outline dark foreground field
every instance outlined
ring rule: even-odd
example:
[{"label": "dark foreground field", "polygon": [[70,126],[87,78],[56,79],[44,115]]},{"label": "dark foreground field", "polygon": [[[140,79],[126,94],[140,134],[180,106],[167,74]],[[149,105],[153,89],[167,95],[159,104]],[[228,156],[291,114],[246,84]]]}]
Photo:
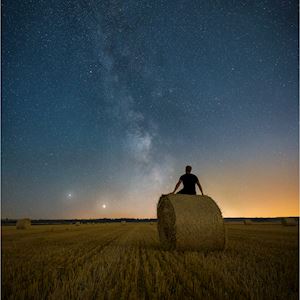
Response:
[{"label": "dark foreground field", "polygon": [[151,225],[147,224],[122,224],[35,226],[28,230],[17,230],[13,227],[2,227],[2,299],[149,299],[298,299],[298,228],[278,225],[226,225],[228,234],[228,245],[226,251],[213,253],[165,251],[160,249],[155,224]]}]

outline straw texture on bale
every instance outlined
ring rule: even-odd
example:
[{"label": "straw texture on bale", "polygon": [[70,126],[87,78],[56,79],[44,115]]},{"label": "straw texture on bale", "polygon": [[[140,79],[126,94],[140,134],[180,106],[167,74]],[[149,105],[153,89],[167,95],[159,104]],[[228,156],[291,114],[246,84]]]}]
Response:
[{"label": "straw texture on bale", "polygon": [[27,229],[31,227],[31,220],[27,218],[23,219],[19,219],[16,224],[16,229]]},{"label": "straw texture on bale", "polygon": [[80,226],[80,222],[76,222],[75,224],[76,226]]},{"label": "straw texture on bale", "polygon": [[297,226],[297,221],[293,218],[283,218],[281,222],[282,225],[285,226]]},{"label": "straw texture on bale", "polygon": [[226,240],[226,235],[224,223],[220,209],[213,199],[208,196],[175,194],[170,194],[168,195],[162,195],[159,200],[157,207],[158,228],[159,238],[163,248],[168,249],[197,250],[202,250],[206,251],[213,250],[222,250],[225,248]]},{"label": "straw texture on bale", "polygon": [[244,225],[252,225],[253,224],[252,220],[248,219],[247,219],[245,220],[244,221]]}]

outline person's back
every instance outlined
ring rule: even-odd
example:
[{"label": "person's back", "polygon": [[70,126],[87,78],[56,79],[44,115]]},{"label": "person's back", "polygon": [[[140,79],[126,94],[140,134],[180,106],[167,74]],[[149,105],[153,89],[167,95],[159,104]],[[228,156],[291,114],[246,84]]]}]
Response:
[{"label": "person's back", "polygon": [[184,188],[180,191],[177,193],[182,194],[189,194],[194,195],[196,194],[196,190],[195,186],[198,181],[198,179],[196,175],[190,173],[186,173],[180,177],[181,182],[182,181]]},{"label": "person's back", "polygon": [[177,193],[180,194],[185,194],[196,195],[196,190],[195,185],[197,184],[203,196],[203,191],[199,181],[196,175],[192,174],[191,173],[192,167],[190,166],[186,166],[186,173],[180,177],[180,178],[178,182],[175,187],[174,191],[171,193],[175,193],[182,182],[184,187],[184,188]]}]

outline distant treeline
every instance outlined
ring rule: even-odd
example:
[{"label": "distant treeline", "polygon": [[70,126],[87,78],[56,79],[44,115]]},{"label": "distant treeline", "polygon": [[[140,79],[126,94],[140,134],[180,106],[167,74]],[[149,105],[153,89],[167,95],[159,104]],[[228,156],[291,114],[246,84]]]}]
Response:
[{"label": "distant treeline", "polygon": [[299,217],[296,217],[292,216],[290,217],[283,217],[265,218],[255,218],[257,217],[251,218],[224,218],[225,222],[229,222],[227,223],[234,222],[242,222],[245,220],[250,220],[255,223],[281,223],[282,219],[284,219],[289,218],[294,219],[299,222]]},{"label": "distant treeline", "polygon": [[[79,222],[82,224],[86,224],[105,223],[119,223],[123,221],[130,223],[137,222],[155,222],[158,220],[154,218],[145,219],[127,218],[121,218],[113,219],[109,218],[105,218],[103,219],[55,219],[53,220],[49,219],[45,219],[31,220],[31,224],[34,225],[60,225],[64,224],[66,225],[71,224],[75,224]],[[1,219],[1,225],[16,225],[17,219]]]},{"label": "distant treeline", "polygon": [[[31,225],[50,225],[75,224],[79,222],[82,224],[108,223],[119,223],[123,221],[130,223],[136,223],[157,222],[156,218],[141,219],[135,218],[106,218],[102,219],[56,219],[52,220],[50,219],[45,219],[31,220]],[[274,218],[224,218],[225,223],[236,222],[242,222],[245,220],[250,220],[255,223],[260,223],[258,222],[264,223],[268,222],[273,223],[280,223],[282,219],[287,217],[278,217]],[[16,225],[17,219],[11,219],[5,218],[7,219],[1,219],[1,225],[12,225],[12,226]],[[289,217],[287,218],[292,218],[299,222],[299,217]]]}]

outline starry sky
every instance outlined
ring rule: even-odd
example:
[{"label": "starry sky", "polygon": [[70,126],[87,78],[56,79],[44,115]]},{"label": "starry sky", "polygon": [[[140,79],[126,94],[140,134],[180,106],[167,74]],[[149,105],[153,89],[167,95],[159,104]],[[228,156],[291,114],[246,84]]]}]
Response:
[{"label": "starry sky", "polygon": [[161,194],[171,192],[187,164],[193,165],[192,173],[198,176],[205,194],[210,195],[220,206],[225,217],[263,217],[299,215],[298,191],[298,128],[299,124],[298,85],[298,1],[196,1],[155,1],[81,0],[75,1],[39,0],[13,1],[3,0],[2,8],[2,218],[56,218],[155,217],[157,202]]}]

